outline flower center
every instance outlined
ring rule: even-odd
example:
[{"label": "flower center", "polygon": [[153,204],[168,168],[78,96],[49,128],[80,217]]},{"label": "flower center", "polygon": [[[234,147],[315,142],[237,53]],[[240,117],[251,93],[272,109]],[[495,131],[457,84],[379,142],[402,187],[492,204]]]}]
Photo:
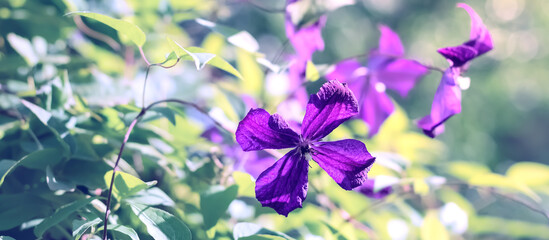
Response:
[{"label": "flower center", "polygon": [[310,147],[310,140],[306,139],[301,136],[300,135],[300,139],[297,148],[300,154],[304,156],[307,154],[309,154],[311,150]]}]

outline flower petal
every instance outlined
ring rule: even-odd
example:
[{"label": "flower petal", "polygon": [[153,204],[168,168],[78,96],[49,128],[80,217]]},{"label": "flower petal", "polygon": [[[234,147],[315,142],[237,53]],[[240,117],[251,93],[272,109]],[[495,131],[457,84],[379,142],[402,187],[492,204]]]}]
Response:
[{"label": "flower petal", "polygon": [[455,67],[459,67],[478,56],[478,51],[476,50],[472,47],[465,45],[459,45],[461,46],[449,47],[436,50],[448,60],[451,62],[451,66]]},{"label": "flower petal", "polygon": [[430,114],[418,121],[418,127],[422,128],[425,134],[433,138],[442,131],[437,129],[440,128],[444,122],[452,116],[461,112],[461,90],[457,82],[457,77],[459,77],[460,68],[450,68],[445,71],[440,84],[435,94]]},{"label": "flower petal", "polygon": [[314,52],[320,50],[320,51],[324,50],[325,45],[322,36],[322,29],[326,22],[326,16],[322,16],[315,22],[307,26],[303,26],[299,28],[293,24],[289,13],[287,13],[285,22],[286,28],[286,34],[291,43],[294,48],[300,59],[306,61],[311,59]]},{"label": "flower petal", "polygon": [[389,96],[387,95],[382,87],[379,87],[381,83],[372,81],[364,90],[361,101],[361,106],[360,117],[368,124],[369,128],[369,132],[368,136],[371,137],[378,132],[380,127],[383,123],[390,115],[394,110],[394,106]]},{"label": "flower petal", "polygon": [[493,45],[492,41],[491,36],[479,15],[471,7],[464,3],[458,3],[457,6],[466,10],[469,15],[471,19],[471,24],[470,41],[466,42],[465,45],[473,47],[478,53],[479,56],[493,49]]},{"label": "flower petal", "polygon": [[308,178],[308,161],[295,148],[285,155],[270,167],[260,174],[256,182],[255,190],[258,201],[262,203],[262,206],[267,206],[272,208],[278,213],[285,216],[294,209],[302,207],[302,202],[306,199]]},{"label": "flower petal", "polygon": [[306,112],[303,120],[302,131],[303,137],[310,140],[317,140],[326,136],[342,123],[358,113],[358,104],[356,98],[346,85],[333,80],[326,83],[322,86],[317,94],[312,94],[307,105]]},{"label": "flower petal", "polygon": [[381,69],[372,70],[372,74],[376,77],[378,81],[384,83],[388,89],[396,90],[401,96],[405,97],[408,93],[423,76],[428,73],[428,69],[424,66],[415,61],[404,59],[395,59],[388,61]]},{"label": "flower petal", "polygon": [[236,140],[244,151],[249,151],[265,149],[280,149],[284,148],[295,147],[299,140],[299,135],[292,130],[290,128],[284,119],[278,114],[271,115],[263,109],[259,108],[255,109],[251,109],[243,120],[239,124],[236,133]]},{"label": "flower petal", "polygon": [[[325,77],[329,80],[337,80],[341,82],[350,83],[362,79],[363,81],[367,73],[367,69],[360,64],[357,60],[353,59],[348,59],[350,60],[345,60],[338,63],[334,66],[333,70],[329,72]],[[357,94],[359,93],[354,93]]]},{"label": "flower petal", "polygon": [[386,55],[390,55],[394,57],[400,57],[404,55],[404,48],[398,35],[386,25],[379,25],[378,27],[381,33],[381,35],[379,41],[379,47],[378,51],[382,54]]},{"label": "flower petal", "polygon": [[372,165],[375,160],[367,150],[365,144],[359,141],[352,139],[330,142],[320,142],[312,146],[312,151],[311,153],[313,160],[317,162],[321,168],[325,170],[343,189],[350,190],[361,185],[366,180],[367,176],[365,169]]},{"label": "flower petal", "polygon": [[356,190],[361,193],[370,198],[379,199],[383,198],[392,193],[393,190],[391,186],[388,186],[376,192],[374,192],[374,188],[375,180],[373,179],[368,179],[364,182],[365,183],[356,189]]}]

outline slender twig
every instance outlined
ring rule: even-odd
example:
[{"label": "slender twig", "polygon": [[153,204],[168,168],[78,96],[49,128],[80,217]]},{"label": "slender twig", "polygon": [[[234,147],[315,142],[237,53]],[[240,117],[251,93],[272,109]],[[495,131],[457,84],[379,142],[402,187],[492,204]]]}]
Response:
[{"label": "slender twig", "polygon": [[147,65],[148,66],[152,65],[150,63],[146,57],[146,56],[144,52],[142,47],[140,45],[139,50],[141,55],[143,59]]},{"label": "slender twig", "polygon": [[133,129],[138,122],[145,114],[149,110],[153,107],[159,104],[164,103],[178,103],[185,106],[189,106],[194,108],[203,114],[209,117],[217,126],[230,132],[235,132],[230,128],[225,126],[209,115],[207,111],[203,109],[195,103],[177,99],[164,99],[152,103],[146,107],[142,108],[138,115],[136,116],[130,124],[127,130],[122,143],[116,160],[114,165],[108,192],[105,215],[104,220],[104,225],[103,240],[107,240],[107,229],[108,217],[110,213],[110,207],[111,203],[113,186],[116,172],[125,146]]},{"label": "slender twig", "polygon": [[312,181],[309,181],[309,185],[312,189],[314,191],[318,194],[319,202],[322,205],[326,207],[331,211],[334,212],[338,212],[343,219],[345,219],[345,221],[350,223],[355,227],[363,231],[367,234],[369,239],[377,239],[376,233],[372,229],[361,222],[353,218],[346,210],[338,208],[336,204],[331,201],[329,197],[321,193],[319,189],[316,187]]},{"label": "slender twig", "polygon": [[449,182],[444,185],[448,185],[446,186],[454,185],[465,186],[467,187],[485,191],[494,195],[497,195],[520,204],[530,209],[531,210],[540,214],[549,221],[549,212],[544,209],[543,207],[538,204],[535,206],[531,203],[525,200],[521,199],[514,195],[506,194],[498,191],[494,188],[490,187],[486,187],[471,185],[467,183],[463,182],[455,181],[457,182]]},{"label": "slender twig", "polygon": [[152,65],[148,65],[146,69],[145,77],[143,85],[142,98],[142,109],[144,109],[146,105],[145,106],[145,101],[146,89],[147,81],[150,69]]}]

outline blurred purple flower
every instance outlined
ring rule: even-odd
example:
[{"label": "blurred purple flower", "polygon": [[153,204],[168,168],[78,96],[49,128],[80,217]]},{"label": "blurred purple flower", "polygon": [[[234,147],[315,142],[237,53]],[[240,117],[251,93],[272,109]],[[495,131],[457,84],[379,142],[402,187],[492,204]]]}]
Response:
[{"label": "blurred purple flower", "polygon": [[393,191],[392,187],[388,186],[375,192],[374,193],[375,179],[367,179],[361,186],[356,189],[355,190],[361,193],[370,198],[380,199],[385,197],[392,193]]},{"label": "blurred purple flower", "polygon": [[296,133],[280,115],[276,114],[271,115],[263,109],[259,108],[250,110],[244,119],[240,122],[236,132],[236,139],[244,151],[255,151],[265,149],[274,149],[293,148],[275,163],[260,174],[256,182],[256,198],[265,206],[273,208],[277,213],[287,216],[289,212],[301,207],[306,197],[308,182],[308,160],[312,159],[318,163],[343,189],[350,190],[361,185],[367,178],[365,169],[373,164],[375,158],[371,156],[363,142],[353,139],[349,139],[332,142],[326,142],[320,141],[342,123],[358,113],[358,104],[354,96],[347,86],[337,81],[329,81],[323,85],[317,94],[311,94],[301,128],[301,134]]},{"label": "blurred purple flower", "polygon": [[302,84],[305,81],[306,75],[307,62],[311,60],[314,52],[320,50],[320,51],[324,50],[325,45],[322,37],[321,30],[324,26],[326,22],[326,16],[322,16],[317,20],[313,22],[298,26],[293,23],[291,18],[292,4],[298,2],[298,0],[287,0],[285,20],[286,34],[290,42],[296,51],[296,55],[291,57],[289,69],[290,89],[294,91],[291,97],[297,99],[304,106],[307,101],[307,93]]},{"label": "blurred purple flower", "polygon": [[327,75],[327,79],[336,79],[342,82],[347,82],[351,90],[358,95],[361,110],[360,117],[370,126],[369,137],[371,137],[377,133],[382,124],[394,110],[394,106],[389,96],[385,93],[386,89],[392,89],[405,98],[408,93],[421,78],[424,75],[428,72],[428,69],[415,61],[404,59],[404,48],[397,34],[388,27],[381,24],[379,27],[381,34],[378,48],[371,51],[368,61],[368,68],[364,67],[357,61],[353,59],[343,61],[337,64],[332,72]]},{"label": "blurred purple flower", "polygon": [[486,27],[477,13],[471,7],[464,3],[460,3],[456,5],[466,10],[471,19],[471,26],[470,39],[466,42],[458,46],[438,49],[438,52],[446,58],[449,62],[450,66],[444,73],[439,86],[435,94],[430,114],[419,120],[417,125],[423,130],[425,134],[433,138],[444,131],[443,123],[454,115],[461,112],[461,90],[458,83],[459,76],[468,68],[469,61],[493,49],[493,45],[491,37]]}]

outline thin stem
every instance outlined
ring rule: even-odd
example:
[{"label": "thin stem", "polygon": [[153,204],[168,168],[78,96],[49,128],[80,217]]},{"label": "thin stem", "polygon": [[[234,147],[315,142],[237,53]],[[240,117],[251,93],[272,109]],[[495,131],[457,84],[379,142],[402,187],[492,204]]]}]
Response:
[{"label": "thin stem", "polygon": [[138,122],[145,114],[149,110],[153,107],[159,104],[164,103],[172,102],[173,103],[178,103],[182,105],[189,106],[194,108],[203,114],[209,117],[217,126],[230,132],[234,132],[234,130],[222,124],[210,116],[207,111],[198,106],[197,104],[177,99],[164,99],[152,103],[146,107],[142,108],[140,112],[133,120],[130,124],[126,133],[113,168],[113,172],[111,177],[111,181],[109,187],[106,206],[106,210],[104,220],[104,225],[103,240],[107,240],[107,231],[108,217],[110,213],[110,207],[111,203],[113,186],[116,172],[125,146],[133,129]]},{"label": "thin stem", "polygon": [[150,63],[146,57],[146,56],[144,52],[142,47],[140,45],[139,50],[141,55],[143,59],[147,65],[148,66],[152,65]]},{"label": "thin stem", "polygon": [[141,111],[134,119],[131,123],[126,132],[124,139],[122,143],[116,160],[113,169],[113,171],[109,188],[107,200],[104,221],[104,225],[103,240],[107,240],[107,232],[108,218],[110,211],[110,206],[112,195],[113,186],[115,178],[115,174],[125,146],[133,129],[141,117],[145,114],[146,110],[142,109]]},{"label": "thin stem", "polygon": [[147,81],[149,73],[151,66],[154,66],[152,65],[148,65],[146,69],[146,72],[144,81],[143,85],[142,100],[142,109],[144,109],[146,105],[145,106],[145,101],[146,89]]}]

